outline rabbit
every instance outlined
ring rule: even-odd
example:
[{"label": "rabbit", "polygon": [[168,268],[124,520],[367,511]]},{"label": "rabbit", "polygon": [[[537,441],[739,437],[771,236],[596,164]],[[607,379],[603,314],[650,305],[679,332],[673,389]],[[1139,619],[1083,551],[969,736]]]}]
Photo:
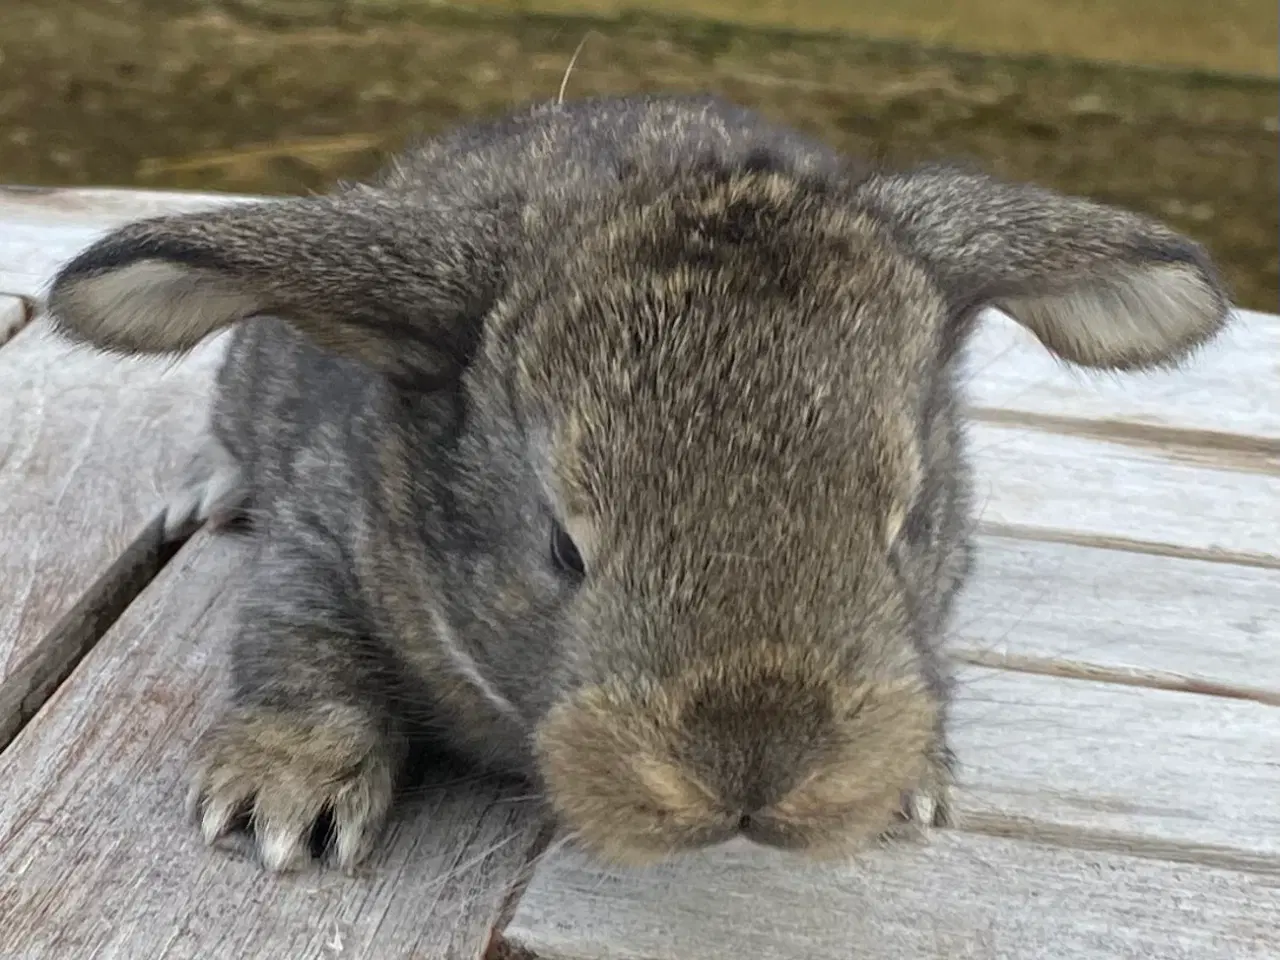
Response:
[{"label": "rabbit", "polygon": [[971,484],[959,398],[965,343],[986,307],[1000,307],[1066,363],[1116,371],[1179,365],[1229,322],[1229,292],[1207,253],[1193,241],[1139,214],[945,163],[893,169],[857,162],[814,138],[718,97],[653,94],[531,104],[422,140],[364,183],[339,183],[326,195],[268,199],[129,223],[93,243],[61,269],[47,293],[48,316],[64,337],[115,354],[177,356],[229,330],[214,406],[204,494],[197,485],[176,516],[247,515],[256,551],[231,648],[229,700],[193,753],[189,814],[208,844],[243,843],[268,871],[361,864],[376,847],[413,757],[439,743],[480,771],[525,778],[575,841],[602,863],[647,864],[737,838],[822,860],[951,822],[956,763],[947,734],[953,682],[943,644],[955,599],[973,568]]}]

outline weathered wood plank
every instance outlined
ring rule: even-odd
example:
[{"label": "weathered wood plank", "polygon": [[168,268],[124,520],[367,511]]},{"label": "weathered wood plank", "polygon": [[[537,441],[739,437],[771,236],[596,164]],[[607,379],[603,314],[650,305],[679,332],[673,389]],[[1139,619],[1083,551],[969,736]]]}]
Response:
[{"label": "weathered wood plank", "polygon": [[419,958],[470,960],[479,956],[512,879],[526,861],[537,827],[529,805],[510,793],[473,783],[426,791],[394,825],[387,841],[359,877],[330,871],[271,877],[250,862],[206,849],[183,817],[184,761],[194,738],[216,711],[236,588],[249,549],[243,541],[198,533],[90,653],[0,758],[0,930],[4,931],[4,956],[16,960],[52,960],[63,957],[174,960],[229,956],[270,960]]},{"label": "weathered wood plank", "polygon": [[52,335],[46,323],[35,321],[0,350],[0,562],[0,747],[158,567],[166,496],[177,483],[204,433],[212,380],[226,341],[211,341],[179,363],[122,360],[71,346]]},{"label": "weathered wood plank", "polygon": [[535,875],[504,934],[509,943],[545,960],[916,960],[1258,960],[1274,957],[1280,921],[1280,889],[1274,877],[955,833],[938,835],[930,844],[877,851],[844,866],[802,865],[781,854],[725,848],[651,869],[603,874],[568,850],[547,860]]},{"label": "weathered wood plank", "polygon": [[1107,549],[979,535],[974,575],[959,598],[951,647],[958,656],[990,664],[1180,687],[1280,703],[1280,570]]},{"label": "weathered wood plank", "polygon": [[0,347],[11,340],[25,325],[27,321],[28,311],[27,305],[20,298],[8,296],[0,296]]},{"label": "weathered wood plank", "polygon": [[1211,860],[1250,862],[1263,859],[1280,875],[1280,713],[1278,708],[1252,701],[971,667],[963,669],[951,728],[963,784],[956,801],[958,821],[990,828],[998,822],[1031,836],[1092,833],[1125,837],[1133,844],[1169,851],[1178,844],[1190,851],[1215,847]]},{"label": "weathered wood plank", "polygon": [[238,196],[199,193],[102,189],[21,188],[0,186],[0,294],[38,299],[58,267],[107,230],[135,219],[164,214],[191,211],[252,199]]},{"label": "weathered wood plank", "polygon": [[976,511],[982,523],[1104,540],[1129,539],[1225,558],[1237,557],[1256,563],[1280,566],[1280,474],[1240,468],[1231,453],[1219,450],[1170,450],[1155,444],[1142,447],[1015,426],[975,422],[970,429],[972,457],[977,470]]},{"label": "weathered wood plank", "polygon": [[1053,357],[1035,338],[999,311],[988,311],[969,347],[967,392],[970,405],[979,412],[1008,411],[1055,420],[1091,420],[1122,438],[1130,426],[1158,437],[1164,430],[1201,431],[1211,436],[1184,438],[1187,443],[1252,445],[1269,449],[1280,467],[1280,316],[1241,310],[1225,333],[1176,370],[1114,376],[1072,368]]}]

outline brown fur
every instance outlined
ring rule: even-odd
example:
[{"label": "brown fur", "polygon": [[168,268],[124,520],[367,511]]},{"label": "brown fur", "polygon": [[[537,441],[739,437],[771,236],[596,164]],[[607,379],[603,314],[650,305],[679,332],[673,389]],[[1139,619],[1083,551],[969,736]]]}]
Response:
[{"label": "brown fur", "polygon": [[432,139],[408,152],[373,184],[342,187],[327,197],[286,200],[128,225],[93,246],[58,275],[49,305],[68,336],[123,352],[180,352],[227,325],[236,327],[212,422],[216,442],[183,503],[235,504],[251,518],[258,554],[233,649],[231,707],[197,752],[193,813],[213,841],[244,827],[269,868],[305,864],[315,823],[331,823],[327,855],[349,866],[371,849],[413,746],[440,740],[482,767],[524,775],[545,786],[550,807],[601,857],[643,861],[740,834],[817,856],[848,853],[902,821],[943,822],[951,763],[945,730],[950,683],[940,649],[952,603],[970,568],[969,478],[956,397],[961,349],[981,307],[1002,304],[1064,360],[1118,369],[1176,362],[1226,323],[1227,294],[1198,246],[1135,214],[951,168],[867,171],[817,143],[714,98],[653,97],[544,105]]}]

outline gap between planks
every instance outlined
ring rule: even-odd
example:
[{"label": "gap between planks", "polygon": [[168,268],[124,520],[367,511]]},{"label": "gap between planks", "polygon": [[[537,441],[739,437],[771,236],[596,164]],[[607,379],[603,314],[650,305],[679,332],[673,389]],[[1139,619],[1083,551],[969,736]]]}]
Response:
[{"label": "gap between planks", "polygon": [[1174,864],[1193,865],[1256,874],[1266,878],[1280,890],[1280,862],[1274,857],[1223,846],[1182,841],[1174,842],[1134,835],[1124,832],[1049,823],[1037,820],[967,811],[959,822],[942,831],[943,836],[961,834],[1019,840],[1045,847],[1052,847],[1089,853],[1104,853]]},{"label": "gap between planks", "polygon": [[1269,570],[1280,570],[1280,558],[1274,555],[1189,546],[1129,536],[1116,536],[1094,533],[1085,533],[1033,524],[994,522],[990,520],[978,520],[976,531],[990,536],[1013,540],[1071,545],[1111,551],[1132,553]]},{"label": "gap between planks", "polygon": [[1170,672],[1136,668],[1123,671],[1086,662],[1011,654],[999,654],[982,651],[959,651],[952,655],[957,662],[967,665],[1069,679],[1079,679],[1177,692],[1247,700],[1270,706],[1280,706],[1280,692],[1258,687],[1210,682],[1194,677]]},{"label": "gap between planks", "polygon": [[1172,461],[1196,464],[1224,469],[1268,473],[1280,473],[1280,440],[1199,429],[1194,430],[1113,420],[1095,420],[1023,411],[982,408],[970,408],[970,417],[978,422],[997,425],[1030,427],[1041,431],[1124,444],[1145,449]]}]

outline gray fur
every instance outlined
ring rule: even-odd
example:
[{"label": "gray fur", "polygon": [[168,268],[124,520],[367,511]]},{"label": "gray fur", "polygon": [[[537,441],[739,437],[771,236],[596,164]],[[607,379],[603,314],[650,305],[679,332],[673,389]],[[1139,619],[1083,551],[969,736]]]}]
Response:
[{"label": "gray fur", "polygon": [[[862,168],[822,145],[714,98],[653,97],[542,105],[420,143],[371,184],[343,186],[327,197],[284,200],[131,224],[96,244],[61,271],[49,298],[55,320],[67,336],[124,352],[177,352],[235,324],[214,415],[217,502],[250,514],[259,553],[233,650],[231,705],[197,751],[192,808],[211,842],[227,837],[246,815],[262,861],[276,870],[304,864],[313,823],[330,821],[329,855],[348,866],[370,851],[415,744],[435,736],[484,768],[524,775],[545,786],[550,805],[601,856],[643,860],[745,833],[761,842],[837,854],[885,833],[901,815],[946,819],[948,678],[939,649],[953,601],[970,568],[969,480],[955,395],[960,349],[982,306],[1002,304],[1065,360],[1118,369],[1174,362],[1225,324],[1228,298],[1204,251],[1158,224],[1127,212],[946,167],[894,173]],[[552,564],[552,518],[573,537],[586,568],[581,578]]]}]

